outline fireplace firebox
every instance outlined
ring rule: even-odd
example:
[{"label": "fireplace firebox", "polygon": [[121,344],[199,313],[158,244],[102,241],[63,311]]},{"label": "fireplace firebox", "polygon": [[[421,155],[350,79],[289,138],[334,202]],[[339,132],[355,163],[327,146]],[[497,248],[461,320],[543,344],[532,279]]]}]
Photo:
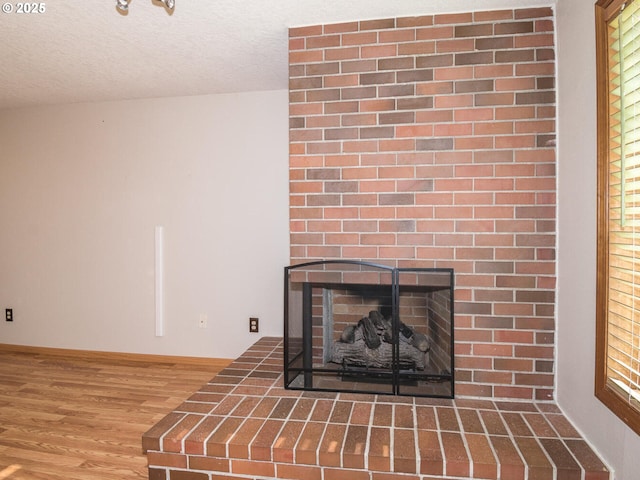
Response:
[{"label": "fireplace firebox", "polygon": [[454,398],[454,298],[454,270],[444,268],[399,268],[353,260],[330,260],[311,262],[285,267],[284,314],[284,368],[285,388],[289,389]]}]

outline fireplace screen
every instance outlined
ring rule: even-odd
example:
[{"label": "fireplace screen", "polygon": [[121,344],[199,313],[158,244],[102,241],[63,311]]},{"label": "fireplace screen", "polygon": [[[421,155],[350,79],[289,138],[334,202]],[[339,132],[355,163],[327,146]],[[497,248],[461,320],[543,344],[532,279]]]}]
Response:
[{"label": "fireplace screen", "polygon": [[369,393],[454,398],[453,317],[453,270],[396,268],[364,262],[343,260],[311,262],[285,268],[285,290],[284,355],[285,387],[291,389]]}]

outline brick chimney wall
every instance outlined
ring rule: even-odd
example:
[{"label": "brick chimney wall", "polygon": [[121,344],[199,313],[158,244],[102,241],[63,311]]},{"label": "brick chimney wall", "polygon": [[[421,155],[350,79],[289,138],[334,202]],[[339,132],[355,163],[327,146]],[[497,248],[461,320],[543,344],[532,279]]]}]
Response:
[{"label": "brick chimney wall", "polygon": [[451,267],[455,269],[456,396],[549,400],[553,398],[556,265],[555,53],[552,9],[538,8],[362,21],[290,29],[290,202],[291,264],[320,259],[356,259],[403,267]]}]

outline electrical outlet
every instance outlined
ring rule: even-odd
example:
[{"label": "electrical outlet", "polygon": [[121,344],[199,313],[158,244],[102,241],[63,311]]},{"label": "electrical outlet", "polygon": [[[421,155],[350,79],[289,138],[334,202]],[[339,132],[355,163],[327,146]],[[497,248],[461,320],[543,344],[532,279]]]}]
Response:
[{"label": "electrical outlet", "polygon": [[258,333],[259,331],[259,319],[256,317],[251,317],[249,320],[249,329],[250,333]]},{"label": "electrical outlet", "polygon": [[202,328],[206,328],[207,326],[207,321],[208,319],[206,314],[200,314],[199,317],[199,327]]},{"label": "electrical outlet", "polygon": [[11,308],[7,308],[5,311],[5,318],[7,322],[12,322],[13,320],[13,309]]}]

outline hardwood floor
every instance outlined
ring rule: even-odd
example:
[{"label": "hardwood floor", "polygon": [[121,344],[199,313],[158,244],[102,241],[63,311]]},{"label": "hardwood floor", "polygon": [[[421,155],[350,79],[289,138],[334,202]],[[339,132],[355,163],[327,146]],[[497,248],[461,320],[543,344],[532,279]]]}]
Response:
[{"label": "hardwood floor", "polygon": [[226,366],[230,360],[167,357],[45,349],[0,345],[0,480],[96,480],[147,479],[146,458],[141,449],[141,435]]}]

